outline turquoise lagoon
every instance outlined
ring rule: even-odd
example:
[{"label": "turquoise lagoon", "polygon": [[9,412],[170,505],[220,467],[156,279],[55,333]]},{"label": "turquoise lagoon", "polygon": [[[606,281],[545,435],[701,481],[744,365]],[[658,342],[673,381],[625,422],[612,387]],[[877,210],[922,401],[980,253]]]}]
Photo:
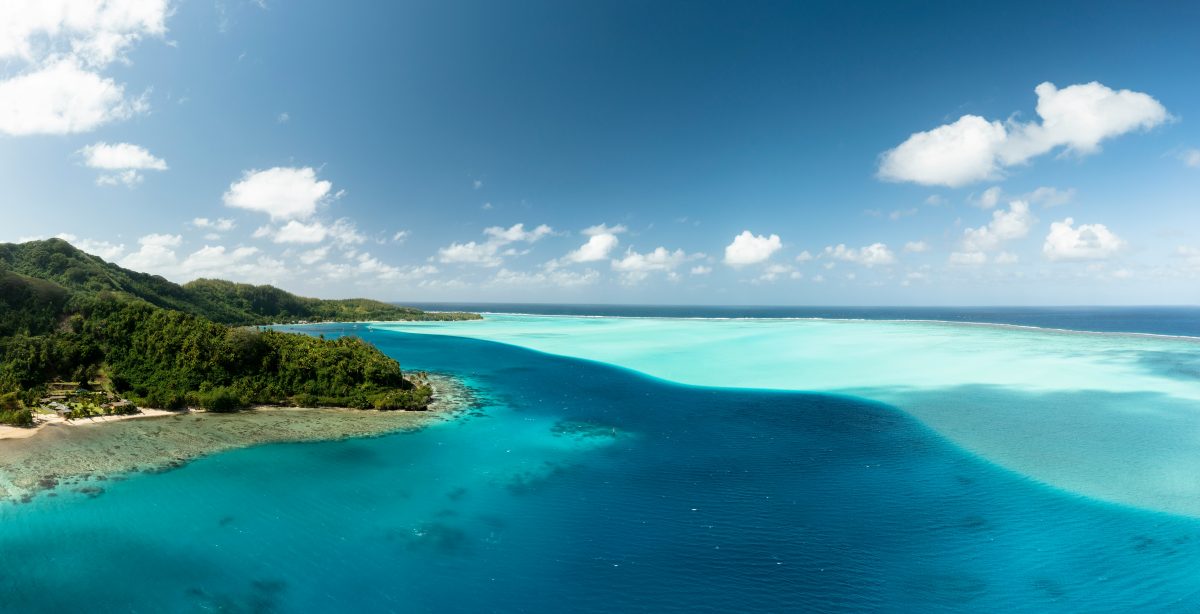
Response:
[{"label": "turquoise lagoon", "polygon": [[[410,368],[455,374],[477,392],[479,401],[459,418],[418,432],[339,442],[263,446],[214,455],[171,471],[97,482],[104,491],[64,491],[0,508],[0,611],[245,612],[627,612],[699,611],[836,612],[1175,612],[1200,610],[1200,522],[1191,516],[1188,444],[1195,445],[1195,348],[1190,341],[1145,337],[1080,335],[1008,328],[905,323],[577,318],[494,316],[475,323],[299,326],[305,334],[361,335]],[[1104,471],[1118,486],[1102,488]]]},{"label": "turquoise lagoon", "polygon": [[494,314],[482,322],[379,325],[375,328],[473,337],[617,365],[674,382],[693,385],[833,393],[878,401],[902,409],[960,446],[1018,473],[1066,490],[1098,499],[1200,517],[1200,339],[1160,335],[1079,332],[1004,325],[937,322],[811,319],[575,317]]}]

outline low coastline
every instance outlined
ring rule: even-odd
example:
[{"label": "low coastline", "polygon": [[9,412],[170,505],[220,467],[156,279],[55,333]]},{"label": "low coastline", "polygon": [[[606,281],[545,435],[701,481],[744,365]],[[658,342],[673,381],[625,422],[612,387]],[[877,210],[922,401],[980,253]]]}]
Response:
[{"label": "low coastline", "polygon": [[16,438],[0,433],[0,501],[27,501],[40,492],[63,487],[94,495],[103,490],[96,484],[129,472],[167,470],[199,457],[231,449],[270,443],[328,441],[417,430],[437,422],[450,419],[471,405],[474,394],[458,380],[444,375],[429,374],[429,383],[434,389],[434,399],[426,411],[387,411],[332,408],[259,407],[237,413],[181,412],[144,409],[142,414],[78,420],[66,426],[53,419],[35,428],[12,430],[21,431]]}]

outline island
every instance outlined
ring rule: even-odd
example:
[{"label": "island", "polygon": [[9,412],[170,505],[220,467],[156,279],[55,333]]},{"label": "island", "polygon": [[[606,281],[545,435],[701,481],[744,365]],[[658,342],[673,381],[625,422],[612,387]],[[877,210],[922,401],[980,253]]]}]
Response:
[{"label": "island", "polygon": [[[300,297],[277,288],[203,279],[180,285],[159,277],[125,269],[82,251],[59,238],[15,244],[0,244],[0,422],[10,440],[48,425],[115,422],[131,417],[173,417],[224,414],[257,407],[255,435],[242,438],[246,444],[262,441],[303,440],[373,434],[416,425],[421,420],[354,416],[352,410],[373,410],[372,415],[404,410],[426,413],[438,392],[457,399],[463,394],[449,378],[403,372],[399,364],[368,343],[354,337],[326,338],[273,330],[267,325],[324,322],[479,319],[478,314],[429,312],[366,299],[328,300]],[[194,444],[186,452],[170,451],[158,456],[191,457],[206,451]],[[242,441],[227,431],[215,448],[224,449]],[[175,428],[205,428],[203,420],[175,421]],[[285,408],[328,408],[320,412],[280,412]],[[296,429],[293,423],[311,417],[314,428]],[[69,475],[68,467],[58,462],[53,475]],[[283,430],[264,429],[262,424],[275,424]],[[121,466],[138,464],[130,457]],[[19,444],[26,450],[37,442]]]}]

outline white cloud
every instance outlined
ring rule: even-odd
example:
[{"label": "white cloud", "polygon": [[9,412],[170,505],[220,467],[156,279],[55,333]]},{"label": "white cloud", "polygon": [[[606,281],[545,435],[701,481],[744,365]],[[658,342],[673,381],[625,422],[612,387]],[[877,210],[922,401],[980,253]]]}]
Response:
[{"label": "white cloud", "polygon": [[144,178],[137,170],[126,170],[113,173],[102,174],[97,177],[96,184],[100,186],[110,186],[123,185],[127,187],[132,188],[143,182]]},{"label": "white cloud", "polygon": [[905,244],[902,251],[909,253],[922,253],[930,250],[930,246],[924,241],[910,241]]},{"label": "white cloud", "polygon": [[472,185],[473,189],[478,190],[482,188],[484,184],[482,180],[473,180]]},{"label": "white cloud", "polygon": [[809,251],[805,250],[798,254],[795,258],[796,261],[801,263],[809,261],[814,258],[812,254]]},{"label": "white cloud", "polygon": [[139,250],[124,257],[120,262],[121,266],[139,271],[154,272],[161,272],[173,269],[178,261],[173,248],[181,245],[182,239],[181,235],[158,234],[148,234],[137,240],[140,246]]},{"label": "white cloud", "polygon": [[1186,166],[1192,168],[1200,168],[1200,149],[1193,149],[1184,150],[1180,155],[1180,158],[1185,165]]},{"label": "white cloud", "polygon": [[[54,236],[68,242],[84,252],[97,256],[107,261],[115,261],[124,253],[125,248],[124,244],[114,244],[107,241],[101,241],[89,239],[81,239],[72,234],[66,233],[60,233]],[[21,239],[17,242],[24,242],[28,240],[37,240],[41,237],[26,237]]]},{"label": "white cloud", "polygon": [[106,170],[136,169],[143,170],[167,170],[167,165],[165,161],[152,155],[143,147],[127,143],[118,143],[112,144],[100,142],[80,149],[79,153],[83,155],[87,167]]},{"label": "white cloud", "polygon": [[1028,203],[1021,201],[1012,201],[1007,210],[1001,210],[993,211],[992,220],[987,225],[976,228],[966,228],[961,245],[964,252],[987,252],[996,250],[1005,242],[1026,236],[1036,220],[1030,212]]},{"label": "white cloud", "polygon": [[303,264],[312,265],[325,259],[329,253],[329,246],[325,246],[305,251],[299,255],[299,259]]},{"label": "white cloud", "polygon": [[749,230],[745,230],[734,238],[731,244],[725,247],[725,255],[724,262],[731,266],[741,266],[763,262],[767,260],[782,247],[781,238],[775,234],[768,236],[752,234]]},{"label": "white cloud", "polygon": [[1034,205],[1039,205],[1045,208],[1049,208],[1064,205],[1073,201],[1077,192],[1074,188],[1061,189],[1051,186],[1041,186],[1028,193],[1013,197],[1007,196],[999,186],[994,186],[984,191],[979,197],[972,196],[968,198],[968,203],[983,209],[991,209],[1004,200],[1021,200]]},{"label": "white cloud", "polygon": [[291,220],[277,230],[267,225],[256,230],[253,236],[257,238],[270,238],[275,243],[310,244],[322,242],[328,238],[343,247],[365,243],[368,237],[357,231],[355,224],[346,218],[341,218],[330,224],[314,221],[306,223],[296,220]]},{"label": "white cloud", "polygon": [[86,132],[113,121],[125,119],[147,109],[143,99],[127,100],[122,86],[112,80],[82,69],[69,60],[62,61],[0,82],[0,132],[15,136],[24,136],[38,134],[66,134]]},{"label": "white cloud", "polygon": [[688,256],[682,249],[671,251],[661,246],[648,253],[638,253],[631,248],[627,250],[623,258],[611,260],[612,269],[621,273],[623,280],[627,283],[635,283],[645,279],[651,272],[664,272],[673,280],[676,276],[675,269],[687,261],[700,255]]},{"label": "white cloud", "polygon": [[760,275],[753,281],[760,283],[764,282],[769,283],[785,276],[795,279],[800,279],[804,276],[795,270],[792,266],[788,265],[775,263],[776,264],[770,264],[764,267]]},{"label": "white cloud", "polygon": [[226,232],[232,230],[235,226],[234,220],[225,218],[218,218],[214,220],[202,217],[197,217],[192,220],[192,225],[197,228],[201,228],[212,229],[219,232]]},{"label": "white cloud", "polygon": [[307,224],[295,220],[291,220],[273,234],[272,241],[276,243],[318,243],[324,240],[329,233],[321,222],[314,222]]},{"label": "white cloud", "polygon": [[240,247],[230,250],[223,246],[210,246],[206,245],[185,258],[179,267],[181,276],[187,278],[210,277],[224,277],[232,269],[259,253],[259,249],[252,247]]},{"label": "white cloud", "polygon": [[848,248],[842,243],[835,246],[827,246],[824,250],[824,256],[834,259],[858,264],[869,267],[880,265],[889,265],[897,262],[894,253],[888,248],[886,244],[878,242],[858,249]]},{"label": "white cloud", "polygon": [[1060,222],[1053,222],[1043,245],[1043,253],[1049,260],[1099,260],[1106,259],[1120,251],[1126,246],[1124,241],[1102,224],[1083,224],[1074,228],[1074,219],[1069,217]]},{"label": "white cloud", "polygon": [[245,172],[241,180],[233,183],[223,197],[224,203],[228,206],[266,213],[274,220],[307,219],[315,213],[319,204],[325,200],[332,186],[331,182],[317,179],[315,170],[310,167],[297,168],[285,167],[276,167],[264,171],[252,170]]},{"label": "white cloud", "polygon": [[276,123],[281,124],[286,123],[290,121],[290,114],[286,112],[282,112],[277,115],[276,119]]},{"label": "white cloud", "polygon": [[979,198],[973,201],[973,204],[984,209],[989,209],[993,208],[998,204],[1002,197],[1002,189],[998,186],[992,186],[984,191]]},{"label": "white cloud", "polygon": [[524,224],[518,223],[508,228],[498,227],[490,227],[485,229],[484,233],[492,238],[490,240],[503,244],[521,241],[531,243],[537,241],[553,232],[552,228],[544,224],[538,226],[532,230],[525,230]]},{"label": "white cloud", "polygon": [[47,56],[71,55],[92,66],[103,66],[121,58],[124,53],[144,36],[161,36],[166,33],[165,20],[169,13],[168,0],[106,0],[102,2],[83,2],[75,0],[5,0],[0,6],[0,59],[16,59],[34,63]]},{"label": "white cloud", "polygon": [[986,263],[987,259],[987,254],[980,252],[961,252],[958,251],[950,253],[949,260],[951,264],[960,265],[978,265]]},{"label": "white cloud", "polygon": [[347,218],[340,218],[331,225],[326,227],[328,234],[337,244],[344,246],[357,245],[367,242],[367,237],[359,232],[355,224]]},{"label": "white cloud", "polygon": [[404,281],[416,281],[423,280],[429,276],[437,273],[438,269],[431,265],[398,267],[386,264],[367,253],[360,253],[351,257],[349,261],[336,263],[324,262],[317,267],[317,271],[326,279],[341,281],[347,279],[358,279],[364,281],[378,280],[391,282]]},{"label": "white cloud", "polygon": [[395,233],[392,237],[392,241],[396,243],[402,243],[406,240],[410,233],[406,230],[400,230]]},{"label": "white cloud", "polygon": [[552,228],[544,224],[538,226],[532,230],[526,230],[521,222],[508,228],[498,227],[488,227],[483,232],[489,238],[483,242],[454,243],[438,250],[438,260],[443,263],[475,264],[490,267],[500,266],[505,256],[518,255],[518,252],[512,249],[501,251],[504,247],[517,242],[533,243],[552,233]]},{"label": "white cloud", "polygon": [[599,261],[607,259],[613,250],[619,243],[617,235],[626,231],[626,226],[618,225],[611,227],[601,224],[584,229],[583,234],[589,237],[588,241],[577,249],[570,252],[562,259],[567,262],[578,263]]},{"label": "white cloud", "polygon": [[73,0],[6,0],[0,3],[0,60],[7,60],[6,66],[17,71],[0,79],[0,132],[16,136],[39,134],[66,134],[84,132],[147,110],[144,98],[127,99],[123,86],[97,72],[115,61],[125,61],[125,53],[143,37],[165,35],[165,20],[170,11],[166,0],[107,0],[103,2],[88,2]]},{"label": "white cloud", "polygon": [[1016,264],[1019,260],[1019,256],[1010,252],[1000,252],[996,257],[994,261],[997,264],[1003,265],[1008,264]]},{"label": "white cloud", "polygon": [[901,283],[902,286],[911,286],[914,282],[929,283],[930,277],[928,273],[924,271],[911,271],[906,274],[904,279]]},{"label": "white cloud", "polygon": [[990,121],[975,115],[965,115],[956,121],[925,132],[914,133],[897,147],[882,154],[878,175],[881,179],[956,187],[983,180],[1000,178],[1005,168],[1024,163],[1059,147],[1079,156],[1097,152],[1103,140],[1140,129],[1148,129],[1168,121],[1170,117],[1163,105],[1147,94],[1126,90],[1115,91],[1097,82],[1073,85],[1060,89],[1046,81],[1035,88],[1038,99],[1036,110],[1040,122]]},{"label": "white cloud", "polygon": [[706,275],[711,274],[713,269],[710,267],[702,265],[693,266],[690,272],[693,275]]},{"label": "white cloud", "polygon": [[101,142],[80,149],[77,153],[83,156],[85,165],[92,168],[117,172],[102,174],[97,178],[97,185],[114,185],[121,184],[131,187],[142,182],[143,177],[140,171],[145,170],[163,171],[169,169],[165,161],[156,157],[143,147],[127,143],[118,143],[112,144]]},{"label": "white cloud", "polygon": [[500,268],[490,283],[497,285],[529,285],[546,286],[558,288],[584,286],[593,284],[599,280],[600,276],[598,272],[592,269],[587,269],[581,272],[557,269],[545,269],[540,271],[528,272],[515,271],[505,268]]},{"label": "white cloud", "polygon": [[1023,197],[1031,203],[1040,205],[1047,208],[1059,206],[1067,204],[1074,200],[1076,193],[1075,188],[1061,189],[1053,187],[1043,186],[1038,188]]}]

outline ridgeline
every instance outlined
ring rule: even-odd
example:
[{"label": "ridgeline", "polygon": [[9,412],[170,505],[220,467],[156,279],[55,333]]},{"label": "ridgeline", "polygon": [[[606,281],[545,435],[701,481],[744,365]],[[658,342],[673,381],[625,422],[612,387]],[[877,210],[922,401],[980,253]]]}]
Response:
[{"label": "ridgeline", "polygon": [[0,245],[0,424],[31,425],[32,411],[52,381],[70,381],[133,401],[137,405],[168,409],[196,406],[222,412],[253,404],[280,404],[391,409],[421,409],[432,397],[428,386],[405,379],[398,363],[356,337],[331,340],[259,329],[255,325],[312,321],[416,320],[478,319],[478,314],[432,313],[365,299],[325,300],[300,297],[276,288],[204,279],[179,286],[161,277],[128,270],[81,251],[59,239]]}]

